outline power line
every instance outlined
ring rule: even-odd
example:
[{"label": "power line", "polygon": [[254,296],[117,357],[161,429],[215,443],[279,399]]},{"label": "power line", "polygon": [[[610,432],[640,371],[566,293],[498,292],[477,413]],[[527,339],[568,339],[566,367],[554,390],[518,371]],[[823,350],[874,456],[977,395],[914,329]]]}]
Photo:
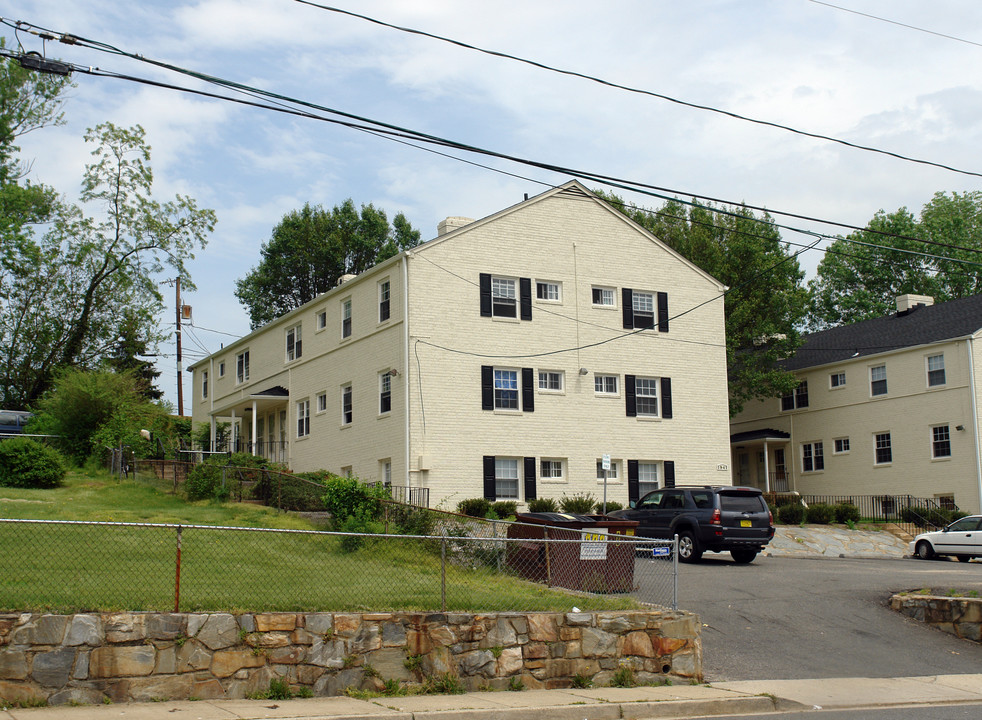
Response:
[{"label": "power line", "polygon": [[498,51],[483,48],[450,38],[411,28],[396,25],[365,15],[342,9],[305,0],[293,0],[298,3],[314,7],[326,11],[346,15],[402,32],[421,36],[447,43],[466,49],[525,64],[541,69],[586,80],[616,89],[657,98],[680,105],[723,115],[735,119],[781,130],[803,136],[835,143],[855,149],[885,155],[904,161],[931,166],[970,176],[982,177],[982,173],[960,169],[937,162],[916,158],[898,153],[856,143],[834,137],[811,132],[774,122],[751,117],[707,105],[687,101],[652,91],[624,85],[580,72],[559,68],[525,58]]},{"label": "power line", "polygon": [[[744,217],[729,210],[708,207],[683,200],[677,196],[682,195],[807,221],[908,240],[973,253],[982,253],[981,249],[965,247],[866,228],[785,211],[777,210],[619,178],[514,156],[447,139],[293,98],[131,53],[107,44],[73,35],[61,35],[63,42],[126,57],[182,74],[256,98],[261,97],[270,99],[274,105],[239,99],[195,89],[104,71],[98,68],[74,66],[76,72],[133,81],[158,87],[167,88],[323,121],[381,136],[406,140],[410,139],[523,164],[621,189],[706,209],[717,214]],[[350,119],[342,121],[286,106],[284,101]],[[755,218],[755,222],[814,236],[821,234]],[[49,35],[56,32],[20,21],[13,23],[0,17],[0,21],[12,27],[30,27]],[[662,193],[675,193],[674,198]],[[13,55],[0,50],[0,54]]]},{"label": "power line", "polygon": [[820,0],[809,0],[810,2],[857,15],[921,32],[948,39],[980,47],[982,47],[982,43],[977,42],[912,25],[907,24],[882,17],[862,12],[852,9],[836,5]]}]

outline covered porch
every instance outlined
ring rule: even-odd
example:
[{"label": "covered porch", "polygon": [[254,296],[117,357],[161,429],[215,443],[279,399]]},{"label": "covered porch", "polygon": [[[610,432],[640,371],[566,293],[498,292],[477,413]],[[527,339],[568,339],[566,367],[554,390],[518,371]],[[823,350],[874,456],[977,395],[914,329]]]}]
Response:
[{"label": "covered porch", "polygon": [[731,458],[733,470],[733,484],[738,485],[756,487],[765,492],[789,492],[795,490],[794,486],[791,460],[790,433],[768,428],[731,434]]},{"label": "covered porch", "polygon": [[[251,394],[219,412],[210,415],[212,449],[216,451],[243,452],[267,458],[273,462],[288,465],[290,460],[289,427],[289,391],[281,386],[274,386],[265,390]],[[228,423],[228,433],[223,433],[218,430],[221,423]]]}]

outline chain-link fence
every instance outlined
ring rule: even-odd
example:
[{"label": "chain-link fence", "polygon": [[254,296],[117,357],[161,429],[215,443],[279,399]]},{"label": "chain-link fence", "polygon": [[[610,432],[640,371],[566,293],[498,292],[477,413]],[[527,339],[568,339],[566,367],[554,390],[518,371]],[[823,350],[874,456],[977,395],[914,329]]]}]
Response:
[{"label": "chain-link fence", "polygon": [[427,536],[385,535],[226,527],[0,519],[0,611],[35,611],[72,612],[101,610],[214,611],[535,611],[604,610],[636,607],[638,602],[677,607],[678,568],[672,541],[657,541],[588,530],[557,529],[514,524],[498,537],[474,537],[462,532]]}]

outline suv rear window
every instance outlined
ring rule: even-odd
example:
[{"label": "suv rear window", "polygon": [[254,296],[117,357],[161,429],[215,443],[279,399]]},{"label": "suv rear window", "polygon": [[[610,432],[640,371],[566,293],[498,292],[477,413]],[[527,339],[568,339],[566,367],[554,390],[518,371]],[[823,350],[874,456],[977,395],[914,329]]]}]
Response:
[{"label": "suv rear window", "polygon": [[723,511],[744,512],[759,512],[765,509],[762,496],[755,494],[749,494],[745,493],[737,494],[726,494],[720,493],[720,506]]}]

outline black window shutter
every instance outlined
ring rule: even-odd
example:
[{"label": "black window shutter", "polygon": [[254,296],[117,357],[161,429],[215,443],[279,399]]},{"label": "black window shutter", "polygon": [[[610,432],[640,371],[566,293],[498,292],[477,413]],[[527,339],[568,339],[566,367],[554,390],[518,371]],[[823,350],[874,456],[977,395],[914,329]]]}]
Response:
[{"label": "black window shutter", "polygon": [[657,305],[658,327],[659,332],[669,332],[669,319],[668,300],[666,292],[657,292]]},{"label": "black window shutter", "polygon": [[639,498],[639,461],[629,459],[627,463],[628,475],[628,487],[629,501],[636,502]]},{"label": "black window shutter", "polygon": [[633,375],[625,375],[626,416],[631,417],[637,417],[636,402],[636,377]]},{"label": "black window shutter", "polygon": [[483,460],[484,480],[484,497],[492,502],[496,500],[495,456],[484,456]]},{"label": "black window shutter", "polygon": [[672,395],[671,378],[663,377],[661,380],[661,418],[669,419],[673,418]]},{"label": "black window shutter", "polygon": [[535,389],[533,383],[533,368],[522,368],[522,408],[524,412],[534,412],[534,399]]},{"label": "black window shutter", "polygon": [[520,300],[520,319],[524,321],[532,321],[532,315],[531,278],[519,278]]},{"label": "black window shutter", "polygon": [[633,306],[633,293],[632,289],[626,288],[622,288],[622,300],[623,322],[623,327],[626,329],[634,329]]},{"label": "black window shutter", "polygon": [[524,479],[525,501],[533,500],[537,498],[536,491],[536,457],[524,457]]},{"label": "black window shutter", "polygon": [[491,275],[486,273],[480,273],[479,277],[480,293],[480,315],[484,317],[490,317],[492,314],[492,302],[491,279]]},{"label": "black window shutter", "polygon": [[664,464],[665,488],[675,488],[675,465],[674,461],[665,461]]},{"label": "black window shutter", "polygon": [[493,366],[481,366],[481,372],[482,378],[481,382],[482,396],[482,410],[494,410]]}]

